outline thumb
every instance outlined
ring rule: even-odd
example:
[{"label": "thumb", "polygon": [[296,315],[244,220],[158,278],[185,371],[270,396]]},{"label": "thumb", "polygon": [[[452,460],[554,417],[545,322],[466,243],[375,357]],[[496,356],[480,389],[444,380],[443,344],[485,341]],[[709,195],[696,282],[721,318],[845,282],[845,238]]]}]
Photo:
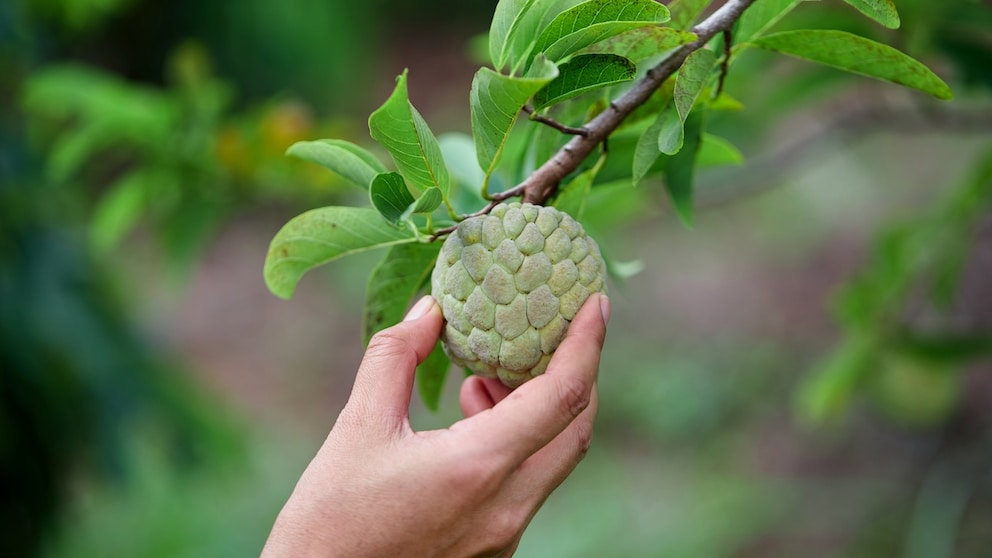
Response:
[{"label": "thumb", "polygon": [[390,426],[395,427],[405,422],[408,414],[416,366],[428,356],[437,342],[443,321],[440,307],[430,295],[422,298],[410,309],[402,322],[375,334],[370,341],[357,375],[348,406],[353,413],[359,413],[369,418],[385,419]]}]

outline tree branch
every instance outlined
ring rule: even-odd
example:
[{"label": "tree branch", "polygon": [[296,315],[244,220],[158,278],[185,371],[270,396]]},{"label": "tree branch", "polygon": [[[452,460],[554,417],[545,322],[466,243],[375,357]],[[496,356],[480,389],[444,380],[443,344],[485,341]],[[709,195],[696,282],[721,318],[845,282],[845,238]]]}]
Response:
[{"label": "tree branch", "polygon": [[[694,42],[685,44],[670,56],[648,71],[646,75],[623,95],[611,103],[607,109],[580,128],[568,128],[555,121],[548,122],[533,118],[566,133],[574,133],[575,137],[571,140],[520,184],[493,195],[485,207],[476,212],[462,216],[467,218],[488,214],[496,205],[508,199],[521,196],[525,202],[543,204],[555,191],[560,181],[566,176],[577,169],[581,162],[600,144],[605,144],[608,137],[630,113],[647,101],[660,85],[677,71],[691,53],[701,48],[718,33],[728,31],[744,11],[757,0],[729,0],[691,30],[698,38]],[[457,225],[437,230],[429,239],[433,241],[454,231]],[[531,107],[524,107],[524,112],[532,113]]]},{"label": "tree branch", "polygon": [[575,136],[553,156],[520,184],[501,194],[509,194],[501,199],[522,195],[525,202],[543,204],[551,196],[560,180],[577,169],[580,163],[602,142],[612,133],[633,110],[645,103],[659,86],[679,69],[689,54],[703,47],[714,35],[728,29],[755,0],[729,0],[708,18],[693,28],[692,32],[698,36],[697,40],[683,46],[669,57],[648,71],[646,75],[622,96],[610,103],[610,107],[583,126],[588,134]]}]

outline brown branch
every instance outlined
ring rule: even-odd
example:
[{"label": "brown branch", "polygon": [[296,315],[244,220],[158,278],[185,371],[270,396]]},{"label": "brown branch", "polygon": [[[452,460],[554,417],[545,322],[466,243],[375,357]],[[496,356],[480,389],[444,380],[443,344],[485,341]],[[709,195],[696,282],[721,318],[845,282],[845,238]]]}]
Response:
[{"label": "brown branch", "polygon": [[612,133],[633,110],[645,103],[659,86],[679,69],[689,54],[703,47],[713,36],[729,28],[755,0],[729,0],[706,19],[692,29],[698,40],[683,46],[670,56],[648,71],[646,75],[622,96],[610,103],[609,108],[583,126],[589,132],[587,136],[576,136],[518,186],[523,191],[523,201],[542,205],[553,192],[555,186],[566,176],[578,168],[579,164],[602,142]]},{"label": "brown branch", "polygon": [[568,126],[553,119],[536,112],[534,108],[529,105],[525,105],[521,110],[530,115],[530,120],[544,124],[555,129],[564,134],[575,135],[588,136],[589,132],[585,127],[574,127]]},{"label": "brown branch", "polygon": [[[576,170],[583,160],[615,130],[630,113],[646,102],[657,89],[678,70],[690,54],[703,47],[717,34],[730,29],[743,13],[755,0],[729,0],[707,18],[692,29],[698,40],[684,45],[653,68],[629,90],[611,103],[608,108],[579,129],[585,132],[578,134],[521,183],[507,190],[493,195],[485,208],[462,217],[467,218],[487,214],[499,203],[513,197],[522,196],[524,202],[543,204],[548,200],[564,177]],[[431,237],[431,241],[453,232],[456,226],[439,229]]]}]

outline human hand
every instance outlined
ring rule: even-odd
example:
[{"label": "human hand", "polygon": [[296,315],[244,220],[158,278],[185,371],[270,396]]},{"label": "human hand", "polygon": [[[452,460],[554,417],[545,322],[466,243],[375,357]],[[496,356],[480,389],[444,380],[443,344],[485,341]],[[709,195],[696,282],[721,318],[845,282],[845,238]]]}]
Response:
[{"label": "human hand", "polygon": [[276,521],[262,556],[435,557],[512,556],[526,526],[551,492],[560,485],[585,454],[590,444],[596,407],[595,385],[609,311],[608,298],[594,293],[575,317],[545,373],[512,391],[496,380],[470,376],[463,382],[459,401],[465,418],[446,429],[414,432],[408,414],[416,366],[433,350],[442,326],[441,310],[431,297],[424,297],[410,311],[404,321],[373,336],[357,375],[352,393],[325,442],[302,476]]}]

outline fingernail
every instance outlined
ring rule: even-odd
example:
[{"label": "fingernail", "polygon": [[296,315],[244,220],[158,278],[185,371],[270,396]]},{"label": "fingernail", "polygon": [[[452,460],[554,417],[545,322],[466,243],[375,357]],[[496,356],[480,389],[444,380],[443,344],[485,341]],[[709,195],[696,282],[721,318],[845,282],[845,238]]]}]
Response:
[{"label": "fingernail", "polygon": [[604,324],[608,324],[610,317],[610,312],[611,312],[609,299],[605,294],[600,294],[600,301],[601,311],[604,323]]},{"label": "fingernail", "polygon": [[432,307],[434,303],[433,297],[429,295],[425,295],[410,309],[402,321],[410,321],[418,319],[424,316]]}]

